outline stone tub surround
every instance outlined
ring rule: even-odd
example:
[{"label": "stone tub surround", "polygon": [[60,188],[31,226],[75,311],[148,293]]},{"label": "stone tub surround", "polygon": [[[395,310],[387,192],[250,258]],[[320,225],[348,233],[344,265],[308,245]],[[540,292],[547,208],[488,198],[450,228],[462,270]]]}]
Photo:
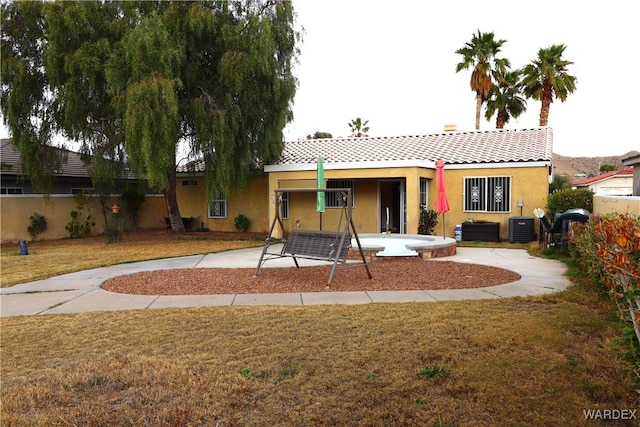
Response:
[{"label": "stone tub surround", "polygon": [[[384,234],[366,234],[362,235],[358,235],[366,261],[370,262],[390,256],[417,256],[415,255],[387,255],[381,254],[385,249],[384,240],[387,239],[399,240],[407,240],[406,249],[417,252],[419,258],[424,260],[452,256],[457,253],[457,247],[455,239],[440,236],[422,235]],[[354,237],[348,255],[348,259],[353,260],[357,260],[361,258],[356,242]]]}]

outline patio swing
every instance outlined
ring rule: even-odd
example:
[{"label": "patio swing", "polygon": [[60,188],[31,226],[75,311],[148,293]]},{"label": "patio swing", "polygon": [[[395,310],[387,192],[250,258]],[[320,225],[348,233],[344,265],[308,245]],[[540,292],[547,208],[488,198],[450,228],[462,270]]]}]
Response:
[{"label": "patio swing", "polygon": [[[265,261],[287,257],[293,258],[296,267],[299,268],[298,259],[307,259],[331,262],[332,266],[328,279],[330,285],[338,264],[347,264],[347,257],[351,244],[352,236],[348,229],[351,229],[359,250],[360,255],[369,279],[373,279],[352,219],[352,196],[350,188],[321,189],[311,188],[295,188],[293,189],[274,189],[275,201],[275,216],[272,223],[261,254],[254,276],[258,274]],[[285,228],[281,214],[282,196],[284,192],[290,193],[297,192],[334,192],[342,196],[344,202],[338,226],[336,231],[308,230],[292,229],[282,241],[283,245],[279,251],[270,251],[275,227],[277,223],[284,233]],[[347,265],[356,266],[361,263]],[[343,218],[346,220],[342,227]]]}]

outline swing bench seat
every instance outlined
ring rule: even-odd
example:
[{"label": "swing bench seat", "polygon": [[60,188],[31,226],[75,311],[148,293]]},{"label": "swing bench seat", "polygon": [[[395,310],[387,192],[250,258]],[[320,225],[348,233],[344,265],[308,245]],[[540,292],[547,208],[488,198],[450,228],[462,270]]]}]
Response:
[{"label": "swing bench seat", "polygon": [[349,250],[351,246],[351,237],[350,233],[345,233],[343,246],[338,254],[337,253],[343,234],[339,232],[304,230],[293,230],[289,233],[281,253],[294,257],[333,261],[337,258],[339,261],[345,261]]}]

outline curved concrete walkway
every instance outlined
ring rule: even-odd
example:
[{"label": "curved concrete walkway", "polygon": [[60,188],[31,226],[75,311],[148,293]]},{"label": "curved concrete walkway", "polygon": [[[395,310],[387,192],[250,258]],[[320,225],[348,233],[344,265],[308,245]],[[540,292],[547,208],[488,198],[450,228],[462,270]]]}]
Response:
[{"label": "curved concrete walkway", "polygon": [[[256,268],[262,248],[252,248],[213,254],[191,256],[133,263],[93,269],[59,276],[0,289],[0,317],[104,311],[153,309],[172,307],[198,307],[202,306],[354,304],[400,302],[431,302],[449,300],[465,300],[537,295],[565,290],[571,283],[564,275],[566,268],[560,261],[532,257],[525,250],[511,249],[459,248],[455,256],[434,259],[428,262],[451,261],[488,265],[511,270],[521,275],[521,279],[511,283],[481,288],[453,290],[338,292],[326,292],[302,293],[198,295],[192,296],[150,296],[119,294],[102,290],[99,286],[106,280],[116,276],[145,271],[190,268]],[[265,262],[262,268],[290,267],[294,265],[290,257]],[[301,260],[301,265],[326,265],[326,262]]]}]

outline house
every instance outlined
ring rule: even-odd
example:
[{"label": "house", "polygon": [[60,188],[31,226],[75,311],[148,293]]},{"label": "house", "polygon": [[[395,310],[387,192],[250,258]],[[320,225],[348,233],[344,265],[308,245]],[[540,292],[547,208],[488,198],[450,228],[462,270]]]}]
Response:
[{"label": "house", "polygon": [[593,194],[605,196],[628,196],[632,195],[633,187],[633,168],[626,168],[619,170],[606,172],[574,182],[572,186],[576,189],[585,189],[593,191]]},{"label": "house", "polygon": [[[521,130],[453,131],[427,135],[408,136],[316,139],[286,142],[279,161],[264,167],[264,173],[253,180],[244,188],[233,189],[227,197],[217,196],[211,203],[207,202],[202,165],[177,166],[177,197],[182,217],[193,217],[198,228],[223,231],[235,231],[235,218],[242,213],[251,220],[249,231],[267,234],[275,215],[275,189],[317,188],[317,159],[323,157],[325,186],[329,188],[351,188],[353,196],[353,221],[358,233],[377,233],[389,231],[394,233],[417,234],[421,208],[434,209],[437,192],[435,162],[441,158],[445,163],[444,174],[450,210],[444,216],[440,215],[436,234],[454,237],[456,224],[472,221],[476,223],[489,222],[496,224],[499,238],[505,241],[509,236],[511,219],[524,216],[533,220],[533,209],[546,207],[552,168],[553,133],[551,128],[534,128]],[[325,213],[316,212],[316,192],[291,192],[283,192],[282,213],[284,230],[275,230],[274,236],[297,228],[312,230],[337,230],[344,219],[344,210],[336,193],[327,193]],[[145,206],[142,214],[144,226],[162,228],[166,208],[160,199],[149,206]],[[2,195],[2,233],[5,240],[5,215],[13,215],[11,209],[5,209],[7,195]],[[20,227],[26,228],[32,208],[21,210]],[[66,208],[61,211],[64,218],[69,216]]]},{"label": "house", "polygon": [[[74,196],[80,194],[91,195],[95,193],[89,166],[82,159],[80,153],[61,149],[66,159],[62,164],[54,181],[50,194],[46,197],[33,188],[28,178],[22,175],[20,168],[20,153],[13,145],[10,139],[0,139],[0,197],[1,237],[3,242],[30,238],[27,232],[31,217],[35,212],[45,217],[48,224],[48,231],[37,237],[46,239],[61,238],[68,236],[66,227],[71,220],[71,211],[82,211],[82,215],[92,215],[91,222],[95,222],[92,233],[103,233],[110,217],[110,208],[113,204],[120,203],[119,195],[120,189],[115,189],[113,194],[108,199],[93,197],[80,210]],[[142,228],[156,228],[162,226],[166,208],[162,195],[148,194],[144,206],[146,213],[138,225]],[[130,173],[127,177],[128,184],[138,186],[139,180]]]},{"label": "house", "polygon": [[[67,159],[62,165],[51,190],[51,194],[68,194],[87,193],[93,191],[93,185],[87,165],[82,160],[79,153],[67,150],[62,150]],[[11,143],[11,139],[0,139],[0,159],[1,163],[0,174],[1,183],[0,188],[0,194],[4,195],[39,194],[32,187],[28,179],[21,176],[20,169],[20,154],[16,147]]]},{"label": "house", "polygon": [[[546,206],[552,167],[552,150],[553,136],[551,127],[533,129],[454,132],[417,136],[341,138],[288,141],[278,162],[263,168],[268,177],[269,219],[275,216],[274,189],[312,188],[316,186],[317,160],[320,155],[323,159],[326,188],[351,188],[353,193],[353,220],[358,233],[377,233],[389,230],[395,233],[417,234],[421,206],[434,209],[437,191],[435,179],[437,159],[445,161],[446,190],[451,208],[445,217],[447,227],[444,234],[453,238],[455,225],[467,221],[485,221],[498,223],[500,239],[508,238],[510,218],[523,215],[530,216],[535,208],[542,208]],[[319,215],[316,211],[315,194],[290,192],[283,195],[283,213],[285,232],[294,228],[319,229]],[[341,216],[340,202],[327,193],[326,209],[322,219],[324,228],[329,230],[338,226]]]}]

